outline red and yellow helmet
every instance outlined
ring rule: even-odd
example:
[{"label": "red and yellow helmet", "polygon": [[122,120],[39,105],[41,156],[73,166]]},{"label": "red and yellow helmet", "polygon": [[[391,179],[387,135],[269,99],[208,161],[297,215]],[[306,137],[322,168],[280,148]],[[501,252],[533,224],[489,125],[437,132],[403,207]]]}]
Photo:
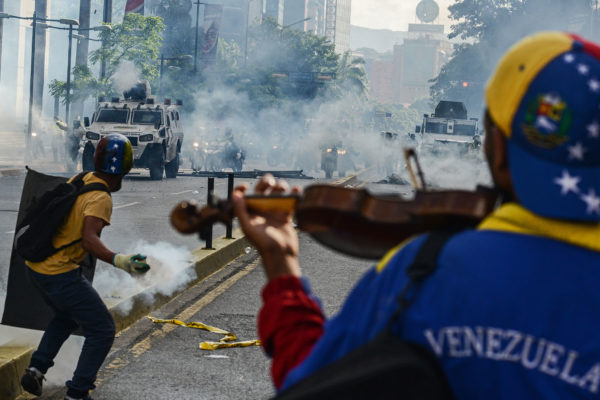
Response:
[{"label": "red and yellow helmet", "polygon": [[127,174],[131,169],[133,165],[133,155],[132,146],[129,140],[123,135],[114,133],[103,137],[98,144],[94,156],[94,162],[95,170],[101,172],[118,175],[123,174]]}]

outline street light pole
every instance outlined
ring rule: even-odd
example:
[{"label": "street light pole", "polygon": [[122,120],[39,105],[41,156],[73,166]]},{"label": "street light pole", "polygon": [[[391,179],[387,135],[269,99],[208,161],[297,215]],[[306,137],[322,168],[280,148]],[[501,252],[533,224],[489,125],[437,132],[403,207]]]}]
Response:
[{"label": "street light pole", "polygon": [[34,82],[35,49],[36,41],[36,35],[37,15],[34,10],[32,21],[32,46],[31,55],[30,78],[29,103],[28,118],[28,124],[26,142],[26,146],[25,159],[27,163],[30,159],[31,155],[30,153],[31,147],[32,125],[33,100]]},{"label": "street light pole", "polygon": [[70,24],[69,27],[68,53],[67,71],[66,90],[66,95],[65,99],[66,105],[66,112],[65,116],[67,125],[70,126],[69,116],[70,110],[70,92],[71,70],[71,62],[72,50],[73,24]]},{"label": "street light pole", "polygon": [[196,16],[195,37],[194,59],[193,73],[197,73],[197,57],[198,47],[199,25],[199,10],[200,4],[206,4],[199,1],[193,4],[196,4]]},{"label": "street light pole", "polygon": [[159,96],[162,96],[162,80],[164,61],[164,57],[161,53],[160,65],[159,76]]},{"label": "street light pole", "polygon": [[245,35],[244,56],[244,67],[246,67],[247,60],[248,40],[249,21],[250,11],[250,2],[253,0],[247,0],[247,9],[246,18]]},{"label": "street light pole", "polygon": [[[112,21],[112,0],[104,0],[103,18],[103,22],[106,23],[110,24]],[[106,74],[106,61],[103,56],[101,61],[100,76],[102,80],[105,78]],[[104,40],[102,43],[103,50],[106,43]]]}]

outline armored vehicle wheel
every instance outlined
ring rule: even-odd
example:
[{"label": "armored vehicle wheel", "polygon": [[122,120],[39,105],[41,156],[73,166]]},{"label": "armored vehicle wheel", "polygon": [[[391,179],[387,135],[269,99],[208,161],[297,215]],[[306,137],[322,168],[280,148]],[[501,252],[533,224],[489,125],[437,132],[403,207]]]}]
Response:
[{"label": "armored vehicle wheel", "polygon": [[150,172],[150,176],[152,180],[161,180],[163,176],[165,168],[164,159],[164,155],[161,147],[155,149],[153,156],[150,161],[150,165],[149,168]]},{"label": "armored vehicle wheel", "polygon": [[94,153],[95,151],[93,146],[89,142],[85,147],[82,156],[82,170],[85,171],[94,171]]},{"label": "armored vehicle wheel", "polygon": [[165,164],[165,172],[166,178],[172,179],[177,177],[177,175],[180,163],[179,161],[180,157],[180,153],[177,153],[176,157],[172,160],[169,162]]}]

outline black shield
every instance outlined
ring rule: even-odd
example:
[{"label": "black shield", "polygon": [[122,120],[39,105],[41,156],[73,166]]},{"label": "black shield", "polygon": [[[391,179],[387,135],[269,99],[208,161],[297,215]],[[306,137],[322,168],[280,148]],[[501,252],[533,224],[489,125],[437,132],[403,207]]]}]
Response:
[{"label": "black shield", "polygon": [[[35,287],[28,274],[24,259],[18,255],[14,248],[14,237],[8,279],[6,299],[1,324],[28,329],[45,330],[54,315],[52,308],[46,303],[40,291]],[[23,188],[16,225],[18,226],[27,211],[43,193],[61,183],[66,182],[68,178],[43,174],[28,168]],[[94,274],[96,259],[89,254],[81,264],[83,275],[91,282]]]}]

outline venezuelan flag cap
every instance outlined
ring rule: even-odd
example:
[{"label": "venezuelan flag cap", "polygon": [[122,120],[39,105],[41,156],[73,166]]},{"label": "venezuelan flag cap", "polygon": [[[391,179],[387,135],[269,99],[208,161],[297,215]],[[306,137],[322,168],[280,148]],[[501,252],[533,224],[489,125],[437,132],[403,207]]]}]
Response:
[{"label": "venezuelan flag cap", "polygon": [[126,174],[130,171],[133,165],[133,153],[131,143],[124,135],[118,134],[110,134],[103,137],[98,143],[94,156],[94,162],[95,170],[115,175]]},{"label": "venezuelan flag cap", "polygon": [[525,38],[509,49],[499,63],[486,88],[486,100],[489,113],[494,123],[504,132],[508,140],[508,161],[514,188],[520,203],[533,212],[547,217],[571,220],[600,221],[600,47],[575,35],[561,32],[543,32]]}]

